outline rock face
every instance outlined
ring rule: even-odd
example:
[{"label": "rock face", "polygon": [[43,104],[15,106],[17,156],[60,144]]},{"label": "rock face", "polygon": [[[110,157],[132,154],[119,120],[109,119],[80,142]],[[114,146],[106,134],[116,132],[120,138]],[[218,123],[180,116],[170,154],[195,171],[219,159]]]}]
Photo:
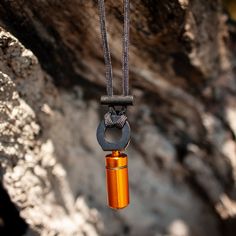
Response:
[{"label": "rock face", "polygon": [[[104,155],[97,143],[95,136],[96,127],[103,114],[98,103],[99,96],[104,94],[104,67],[99,35],[99,28],[96,1],[29,1],[13,0],[0,3],[0,58],[0,162],[1,181],[6,195],[5,201],[14,208],[14,215],[21,228],[13,235],[22,235],[24,230],[26,235],[60,235],[64,236],[79,235],[163,235],[177,236],[234,235],[236,219],[236,156],[235,152],[236,122],[235,102],[236,88],[233,63],[234,59],[229,50],[229,36],[220,1],[139,1],[133,1],[131,5],[132,22],[131,33],[131,77],[132,91],[136,99],[136,106],[131,108],[128,113],[133,132],[131,145],[128,150],[131,198],[131,205],[127,209],[118,212],[110,210],[106,206]],[[122,28],[122,1],[106,1],[109,23],[110,38],[117,93],[121,79],[120,63],[121,53],[120,40]],[[0,227],[8,224],[6,216],[1,211],[0,201]],[[10,228],[4,231],[6,235],[10,235]],[[231,42],[232,51],[236,48]]]},{"label": "rock face", "polygon": [[[89,209],[85,203],[82,197],[78,197],[75,203],[67,178],[65,170],[55,157],[55,153],[54,146],[51,139],[45,134],[43,126],[47,124],[47,117],[52,115],[49,105],[51,100],[52,104],[57,105],[57,92],[47,75],[41,69],[36,58],[31,51],[27,50],[14,38],[2,29],[0,30],[1,50],[1,70],[0,74],[1,92],[1,169],[3,184],[11,199],[20,211],[20,215],[30,227],[32,231],[29,235],[79,235],[84,233],[93,235],[97,235],[96,231],[98,220],[98,214],[96,210]],[[19,235],[16,231],[13,235]]]}]

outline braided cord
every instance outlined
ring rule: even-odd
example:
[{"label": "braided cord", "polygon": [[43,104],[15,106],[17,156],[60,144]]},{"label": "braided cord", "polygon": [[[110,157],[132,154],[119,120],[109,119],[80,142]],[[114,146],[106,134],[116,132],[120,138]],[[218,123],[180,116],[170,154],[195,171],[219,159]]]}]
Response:
[{"label": "braided cord", "polygon": [[107,33],[106,26],[106,22],[105,7],[104,0],[98,0],[99,9],[100,27],[103,45],[104,56],[106,71],[107,90],[108,97],[109,96],[113,96],[113,76],[111,58],[110,49],[109,49]]},{"label": "braided cord", "polygon": [[[104,58],[106,70],[107,92],[108,96],[113,96],[113,75],[112,68],[111,55],[109,46],[108,41],[106,25],[106,20],[105,7],[104,0],[98,0],[99,9],[100,27],[102,39],[103,48],[104,54]],[[129,0],[124,0],[124,22],[123,43],[123,57],[122,61],[123,83],[123,94],[124,96],[128,96],[129,92],[129,40],[130,18],[130,4]]]},{"label": "braided cord", "polygon": [[129,38],[130,20],[130,5],[129,0],[124,0],[124,26],[123,45],[123,62],[122,60],[123,66],[122,64],[123,72],[123,94],[124,96],[128,96],[129,94]]}]

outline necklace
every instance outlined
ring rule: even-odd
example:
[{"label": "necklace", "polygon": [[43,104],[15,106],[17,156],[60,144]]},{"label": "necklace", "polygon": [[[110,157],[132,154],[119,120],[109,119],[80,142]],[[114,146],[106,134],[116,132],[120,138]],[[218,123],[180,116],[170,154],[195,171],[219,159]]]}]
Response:
[{"label": "necklace", "polygon": [[[108,105],[108,112],[104,115],[104,119],[100,123],[97,130],[97,138],[100,145],[104,151],[111,151],[113,152],[105,157],[106,169],[107,196],[108,202],[108,206],[114,209],[121,209],[126,207],[129,203],[128,165],[128,156],[121,152],[126,149],[130,141],[130,128],[126,114],[127,106],[133,105],[133,96],[129,96],[129,35],[130,13],[130,5],[129,0],[124,0],[124,22],[123,45],[123,57],[122,61],[123,83],[123,95],[113,95],[113,76],[111,58],[107,35],[105,8],[104,0],[98,0],[100,24],[103,48],[106,72],[107,96],[101,96],[101,105]],[[105,138],[106,129],[115,128],[122,130],[122,137],[116,142],[108,142]]]}]

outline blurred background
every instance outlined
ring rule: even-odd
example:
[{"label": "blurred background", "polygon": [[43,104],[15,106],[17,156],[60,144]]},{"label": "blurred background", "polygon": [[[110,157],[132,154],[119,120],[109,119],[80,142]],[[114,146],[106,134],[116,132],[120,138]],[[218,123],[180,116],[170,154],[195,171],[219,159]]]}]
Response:
[{"label": "blurred background", "polygon": [[[132,130],[132,140],[126,152],[129,158],[129,173],[131,202],[128,208],[120,211],[115,211],[107,207],[106,200],[104,153],[98,144],[96,138],[96,129],[106,110],[99,105],[100,96],[105,95],[105,70],[101,44],[97,0],[17,0],[7,1],[0,1],[0,199],[0,236],[36,235],[49,236],[105,235],[166,236],[234,236],[236,231],[236,49],[236,0],[215,1],[207,0],[141,0],[131,1],[131,27],[130,66],[131,92],[135,97],[135,105],[129,109],[128,116]],[[115,93],[120,93],[122,80],[121,63],[122,51],[123,1],[105,1],[110,45],[114,69]]]}]

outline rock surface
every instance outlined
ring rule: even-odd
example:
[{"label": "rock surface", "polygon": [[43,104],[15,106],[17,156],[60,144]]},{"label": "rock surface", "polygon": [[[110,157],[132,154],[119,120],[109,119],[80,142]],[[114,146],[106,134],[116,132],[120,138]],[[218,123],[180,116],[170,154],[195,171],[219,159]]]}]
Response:
[{"label": "rock surface", "polygon": [[55,157],[54,143],[43,129],[49,119],[50,113],[50,108],[48,104],[51,100],[56,107],[57,103],[57,92],[46,73],[42,71],[38,61],[31,51],[26,49],[13,37],[2,29],[0,30],[1,50],[1,70],[0,74],[1,94],[1,144],[0,148],[1,156],[1,164],[2,182],[10,197],[20,211],[20,215],[30,227],[31,232],[27,235],[81,235],[85,234],[90,235],[97,235],[97,230],[99,227],[99,215],[97,211],[88,207],[81,195],[75,200],[69,185],[65,170]]},{"label": "rock surface", "polygon": [[[71,0],[69,5],[64,1],[3,1],[0,5],[0,21],[2,26],[16,36],[29,50],[25,49],[19,41],[1,27],[0,34],[0,101],[1,163],[0,172],[3,185],[11,200],[19,210],[20,216],[28,225],[27,235],[138,235],[177,236],[234,235],[236,219],[236,163],[235,150],[236,120],[235,105],[236,87],[232,61],[227,42],[229,38],[226,23],[226,17],[222,11],[220,1],[157,1],[134,1],[131,6],[132,20],[131,37],[131,77],[132,91],[136,98],[136,106],[129,110],[129,118],[133,131],[131,144],[127,152],[129,156],[131,201],[130,207],[120,212],[112,211],[106,207],[104,160],[104,153],[100,150],[95,137],[96,126],[103,115],[98,103],[99,96],[104,93],[104,68],[100,43],[96,1],[79,1]],[[111,48],[113,53],[114,70],[116,82],[121,79],[120,65],[121,51],[119,44],[122,28],[121,1],[107,2]],[[119,92],[119,82],[115,87]]]}]

